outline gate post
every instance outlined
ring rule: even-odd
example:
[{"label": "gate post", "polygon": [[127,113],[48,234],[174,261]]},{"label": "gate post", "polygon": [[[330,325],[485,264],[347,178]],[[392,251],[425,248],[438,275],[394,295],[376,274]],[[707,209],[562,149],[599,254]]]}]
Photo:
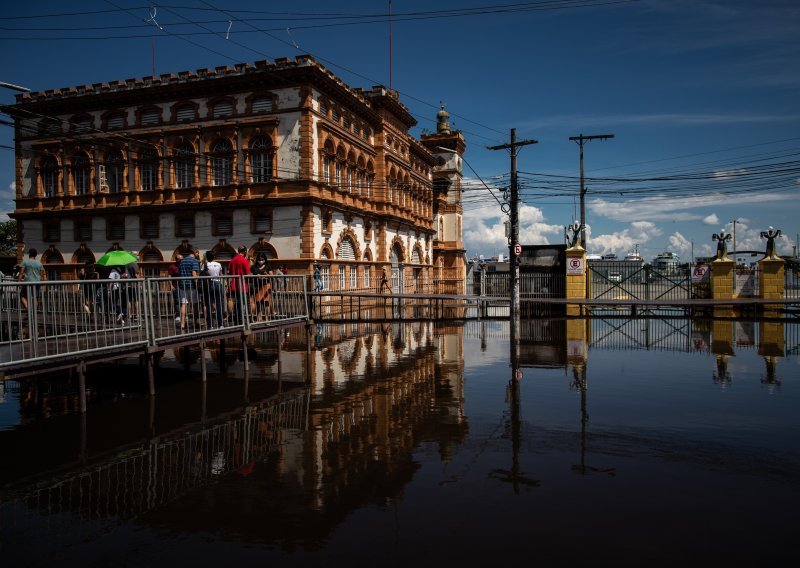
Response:
[{"label": "gate post", "polygon": [[[578,243],[576,245],[566,250],[566,296],[567,300],[586,300],[587,284],[586,251]],[[567,316],[577,316],[584,315],[586,311],[583,304],[573,304],[567,303],[566,308],[566,312]]]},{"label": "gate post", "polygon": [[[759,269],[759,277],[760,295],[764,300],[775,299],[783,300],[785,291],[785,261],[776,256],[769,258],[766,257],[758,261]],[[770,306],[764,305],[764,314],[773,317],[781,317],[781,313],[776,306]]]},{"label": "gate post", "polygon": [[[712,262],[712,274],[711,278],[712,298],[715,300],[729,300],[733,298],[734,261],[726,257],[722,259],[717,259]],[[714,317],[732,317],[734,314],[733,306],[719,306],[715,305],[713,311]]]}]

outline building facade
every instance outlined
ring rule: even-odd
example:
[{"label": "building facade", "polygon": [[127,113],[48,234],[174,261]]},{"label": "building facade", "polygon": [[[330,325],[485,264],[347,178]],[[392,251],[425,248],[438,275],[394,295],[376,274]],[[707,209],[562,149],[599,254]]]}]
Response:
[{"label": "building facade", "polygon": [[78,266],[116,247],[137,252],[146,276],[161,275],[177,254],[196,247],[226,261],[241,244],[247,246],[251,257],[261,252],[291,273],[310,274],[316,260],[326,289],[375,289],[385,268],[395,291],[436,290],[465,270],[461,234],[461,158],[466,147],[460,133],[450,131],[446,112],[440,111],[438,132],[416,139],[408,131],[417,123],[395,93],[379,85],[369,90],[351,88],[309,56],[246,64],[19,95],[13,108],[16,133],[16,209],[19,231],[19,255],[30,246],[40,250],[49,278],[72,278]]}]

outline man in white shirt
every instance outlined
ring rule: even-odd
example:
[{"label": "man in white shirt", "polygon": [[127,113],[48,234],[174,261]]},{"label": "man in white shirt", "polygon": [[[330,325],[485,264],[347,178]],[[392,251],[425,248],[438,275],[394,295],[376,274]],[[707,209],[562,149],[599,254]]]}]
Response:
[{"label": "man in white shirt", "polygon": [[224,309],[224,290],[220,276],[223,274],[223,268],[221,264],[214,259],[214,255],[212,251],[207,251],[205,255],[205,263],[201,274],[207,274],[210,278],[204,279],[201,284],[204,290],[205,312],[207,328],[212,328],[212,324],[217,327],[223,327],[225,314]]}]

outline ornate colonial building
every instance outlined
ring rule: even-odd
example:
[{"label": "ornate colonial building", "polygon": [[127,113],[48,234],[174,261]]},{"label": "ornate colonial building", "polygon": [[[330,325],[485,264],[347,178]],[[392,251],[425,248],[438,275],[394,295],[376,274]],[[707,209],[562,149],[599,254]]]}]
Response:
[{"label": "ornate colonial building", "polygon": [[220,261],[231,257],[238,246],[246,244],[252,256],[261,251],[293,273],[309,273],[317,260],[327,289],[376,288],[383,267],[391,272],[394,289],[442,289],[441,282],[463,282],[464,252],[461,236],[461,157],[466,147],[461,133],[451,132],[446,111],[439,111],[437,132],[415,140],[408,131],[417,123],[395,93],[380,86],[367,90],[351,88],[309,56],[224,67],[19,95],[13,108],[16,126],[16,217],[19,228],[19,253],[32,246],[40,250],[50,278],[73,278],[76,266],[113,248],[137,251],[147,275],[160,275],[178,252],[194,247],[214,251]]}]

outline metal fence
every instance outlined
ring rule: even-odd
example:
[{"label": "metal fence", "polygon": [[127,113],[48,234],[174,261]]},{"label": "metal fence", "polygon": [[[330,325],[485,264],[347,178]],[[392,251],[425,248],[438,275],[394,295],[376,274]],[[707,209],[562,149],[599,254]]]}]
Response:
[{"label": "metal fence", "polygon": [[[530,298],[566,298],[565,277],[564,273],[548,272],[526,273],[520,273],[519,288],[521,299]],[[508,297],[510,293],[510,272],[490,272],[477,270],[472,272],[472,287],[473,295],[486,296],[499,296]]]},{"label": "metal fence", "polygon": [[680,267],[667,271],[656,270],[648,265],[644,266],[621,262],[618,268],[607,268],[609,263],[598,269],[590,261],[587,273],[591,299],[617,300],[684,300],[693,298],[701,295],[705,296],[705,288],[693,286],[689,267]]},{"label": "metal fence", "polygon": [[306,278],[302,276],[222,276],[218,277],[162,278],[119,280],[45,281],[40,283],[0,282],[0,368],[24,361],[59,357],[81,353],[86,354],[169,342],[188,336],[212,336],[239,329],[255,330],[293,321],[307,319]]}]

